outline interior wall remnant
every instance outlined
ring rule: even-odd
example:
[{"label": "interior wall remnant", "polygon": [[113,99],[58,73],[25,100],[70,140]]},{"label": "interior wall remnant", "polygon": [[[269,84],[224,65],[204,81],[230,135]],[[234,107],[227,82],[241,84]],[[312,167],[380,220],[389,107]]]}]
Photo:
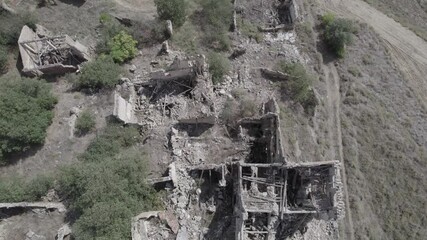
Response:
[{"label": "interior wall remnant", "polygon": [[135,115],[134,109],[134,105],[131,101],[127,101],[122,97],[121,97],[119,93],[115,92],[114,95],[114,103],[113,116],[114,116],[121,121],[126,124],[137,124],[137,119]]},{"label": "interior wall remnant", "polygon": [[290,25],[294,25],[296,23],[298,15],[297,8],[295,3],[294,0],[281,0],[281,2],[278,8],[279,18],[282,24]]}]

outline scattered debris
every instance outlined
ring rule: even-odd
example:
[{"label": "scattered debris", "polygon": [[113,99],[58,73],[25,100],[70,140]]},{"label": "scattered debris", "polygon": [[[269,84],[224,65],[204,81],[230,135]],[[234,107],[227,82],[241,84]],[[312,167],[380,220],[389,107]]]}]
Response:
[{"label": "scattered debris", "polygon": [[66,224],[62,226],[58,231],[56,238],[56,240],[62,240],[67,236],[71,234],[71,232],[72,232],[70,227],[69,224]]},{"label": "scattered debris", "polygon": [[288,79],[289,77],[288,75],[280,71],[271,70],[266,68],[261,68],[261,73],[267,78],[272,80],[276,80],[283,81]]},{"label": "scattered debris", "polygon": [[135,72],[137,68],[136,65],[132,64],[129,68],[129,70],[132,74],[133,73]]},{"label": "scattered debris", "polygon": [[29,230],[26,235],[25,238],[26,236],[25,240],[47,240],[47,238],[43,236],[39,235],[38,235],[31,230]]},{"label": "scattered debris", "polygon": [[236,48],[235,48],[229,58],[231,59],[235,59],[245,54],[246,53],[246,49],[241,46]]},{"label": "scattered debris", "polygon": [[153,240],[176,239],[172,236],[179,234],[179,226],[178,221],[174,215],[168,211],[152,211],[150,212],[144,212],[140,214],[132,219],[132,240]]}]

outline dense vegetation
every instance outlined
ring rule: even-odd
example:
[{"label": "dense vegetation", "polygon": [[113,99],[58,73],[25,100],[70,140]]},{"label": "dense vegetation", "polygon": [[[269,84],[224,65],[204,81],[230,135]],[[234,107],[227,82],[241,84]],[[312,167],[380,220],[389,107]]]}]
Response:
[{"label": "dense vegetation", "polygon": [[100,28],[101,30],[101,36],[96,48],[97,53],[101,55],[103,54],[110,55],[114,62],[118,63],[122,63],[126,61],[130,60],[136,56],[137,52],[137,45],[138,43],[130,33],[132,30],[126,27],[121,24],[115,19],[106,13],[102,13],[99,19],[101,24]]},{"label": "dense vegetation", "polygon": [[232,11],[233,7],[231,1],[227,0],[202,0],[201,2],[203,17],[203,29],[205,33],[205,40],[207,47],[215,50],[224,51],[229,50],[231,43],[228,33],[230,27],[232,22]]},{"label": "dense vegetation", "polygon": [[221,83],[223,80],[224,75],[229,71],[230,71],[230,61],[225,57],[219,53],[213,52],[211,52],[208,56],[209,70],[212,76],[212,82],[215,84]]},{"label": "dense vegetation", "polygon": [[137,52],[137,41],[133,39],[133,37],[124,31],[120,31],[117,35],[115,35],[109,43],[110,53],[111,56],[114,61],[118,63],[122,63],[135,57]]},{"label": "dense vegetation", "polygon": [[288,80],[281,83],[284,90],[290,93],[291,98],[295,101],[299,103],[303,106],[307,113],[312,114],[316,105],[317,105],[317,100],[315,96],[312,88],[313,76],[307,72],[303,65],[299,63],[289,63],[285,61],[280,61],[277,69],[288,75]]},{"label": "dense vegetation", "polygon": [[353,35],[357,30],[352,21],[347,19],[337,18],[331,13],[328,13],[322,16],[322,24],[324,28],[323,38],[324,38],[326,44],[327,44],[334,54],[341,58],[344,57],[346,45],[350,44],[353,40]]},{"label": "dense vegetation", "polygon": [[102,134],[92,143],[84,154],[80,156],[80,163],[62,169],[58,186],[59,194],[69,200],[69,207],[72,214],[77,219],[73,226],[73,233],[76,239],[130,239],[130,219],[143,211],[158,209],[161,205],[158,199],[157,194],[150,186],[145,183],[146,175],[146,159],[144,154],[134,149],[134,145],[141,141],[138,129],[133,127],[123,127],[117,124],[110,124]]},{"label": "dense vegetation", "polygon": [[4,156],[8,154],[22,152],[27,150],[33,146],[43,144],[46,136],[46,131],[52,120],[53,116],[52,110],[57,101],[55,97],[50,92],[50,86],[46,83],[37,79],[30,79],[18,77],[4,76],[0,78],[0,163],[5,161]]},{"label": "dense vegetation", "polygon": [[95,121],[93,114],[87,110],[86,110],[81,113],[80,113],[78,118],[77,119],[75,126],[77,134],[82,135],[86,134],[93,130],[95,127],[96,122]]},{"label": "dense vegetation", "polygon": [[154,0],[155,4],[157,8],[157,12],[159,16],[160,19],[165,20],[171,20],[173,24],[174,27],[179,27],[183,25],[185,21],[186,17],[187,8],[187,4],[185,0]]},{"label": "dense vegetation", "polygon": [[11,202],[34,201],[40,201],[41,196],[45,196],[49,189],[53,188],[53,177],[41,175],[28,182],[27,182],[22,178],[16,178],[0,179],[0,202]]},{"label": "dense vegetation", "polygon": [[109,56],[102,55],[95,60],[86,64],[82,69],[82,73],[76,83],[78,88],[87,88],[93,90],[98,90],[102,88],[113,88],[118,81],[121,70],[120,66],[114,63],[113,59]]}]

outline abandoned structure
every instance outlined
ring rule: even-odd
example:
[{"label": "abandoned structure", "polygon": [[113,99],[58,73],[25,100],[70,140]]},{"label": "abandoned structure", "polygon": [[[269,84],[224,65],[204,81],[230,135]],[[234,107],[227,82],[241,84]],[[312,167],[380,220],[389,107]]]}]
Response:
[{"label": "abandoned structure", "polygon": [[[229,142],[220,137],[211,137],[208,131],[218,131],[215,118],[207,117],[178,120],[172,128],[169,138],[173,161],[173,168],[168,168],[170,176],[154,179],[149,182],[174,182],[167,187],[173,192],[168,196],[171,202],[170,209],[166,211],[171,220],[165,223],[159,220],[158,212],[144,213],[135,219],[132,231],[133,239],[143,240],[172,239],[234,239],[238,240],[261,239],[265,240],[286,239],[298,231],[304,232],[307,224],[313,219],[336,220],[339,216],[339,199],[336,193],[340,191],[341,185],[339,180],[338,161],[317,162],[296,164],[287,161],[281,141],[280,121],[276,102],[273,98],[262,106],[262,113],[260,117],[242,119],[237,123],[236,132],[230,133],[233,140]],[[211,222],[204,223],[199,214],[212,214]],[[204,228],[203,224],[209,224],[209,228]],[[222,159],[222,163],[218,163],[218,159]]]},{"label": "abandoned structure", "polygon": [[80,43],[73,40],[67,35],[63,35],[55,36],[39,25],[37,25],[37,33],[27,26],[22,28],[18,43],[23,67],[22,71],[25,75],[32,76],[38,76],[44,74],[58,74],[77,71],[79,67],[77,66],[85,61],[90,60],[88,49]]}]

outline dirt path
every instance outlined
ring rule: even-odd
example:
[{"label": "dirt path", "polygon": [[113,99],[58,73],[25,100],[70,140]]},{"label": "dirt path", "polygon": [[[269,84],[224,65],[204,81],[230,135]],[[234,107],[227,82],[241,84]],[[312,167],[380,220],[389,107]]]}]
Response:
[{"label": "dirt path", "polygon": [[[352,18],[368,24],[376,31],[383,40],[394,62],[403,73],[409,85],[424,108],[427,109],[427,79],[427,43],[412,32],[366,3],[359,0],[318,0],[322,8],[347,18]],[[325,74],[326,84],[328,95],[328,108],[331,116],[328,123],[332,129],[336,128],[338,130],[329,134],[330,140],[334,145],[332,151],[337,151],[335,157],[341,161],[342,165],[342,177],[344,185],[344,189],[346,209],[345,225],[344,227],[345,239],[354,239],[354,230],[350,208],[346,179],[346,173],[343,158],[342,142],[341,138],[340,105],[339,78],[336,67],[331,63],[323,66],[323,70]]]},{"label": "dirt path", "polygon": [[[343,183],[344,198],[346,214],[345,213],[344,223],[340,225],[344,230],[345,236],[341,236],[341,238],[352,240],[354,239],[354,230],[351,213],[347,186],[346,179],[346,171],[344,162],[342,140],[341,126],[340,109],[341,100],[340,95],[340,79],[336,68],[332,62],[331,63],[323,65],[323,71],[325,76],[325,80],[327,92],[327,108],[329,113],[328,117],[328,125],[329,129],[331,129],[328,133],[329,142],[332,144],[331,151],[331,158],[339,160],[341,163],[341,179]],[[336,131],[332,131],[332,129],[336,129]]]},{"label": "dirt path", "polygon": [[427,43],[411,31],[368,4],[360,0],[317,0],[325,10],[331,11],[348,18],[352,18],[368,24],[377,32],[384,41],[392,57],[394,62],[404,74],[410,87],[414,90],[416,96],[425,109],[427,109],[427,79]]}]

